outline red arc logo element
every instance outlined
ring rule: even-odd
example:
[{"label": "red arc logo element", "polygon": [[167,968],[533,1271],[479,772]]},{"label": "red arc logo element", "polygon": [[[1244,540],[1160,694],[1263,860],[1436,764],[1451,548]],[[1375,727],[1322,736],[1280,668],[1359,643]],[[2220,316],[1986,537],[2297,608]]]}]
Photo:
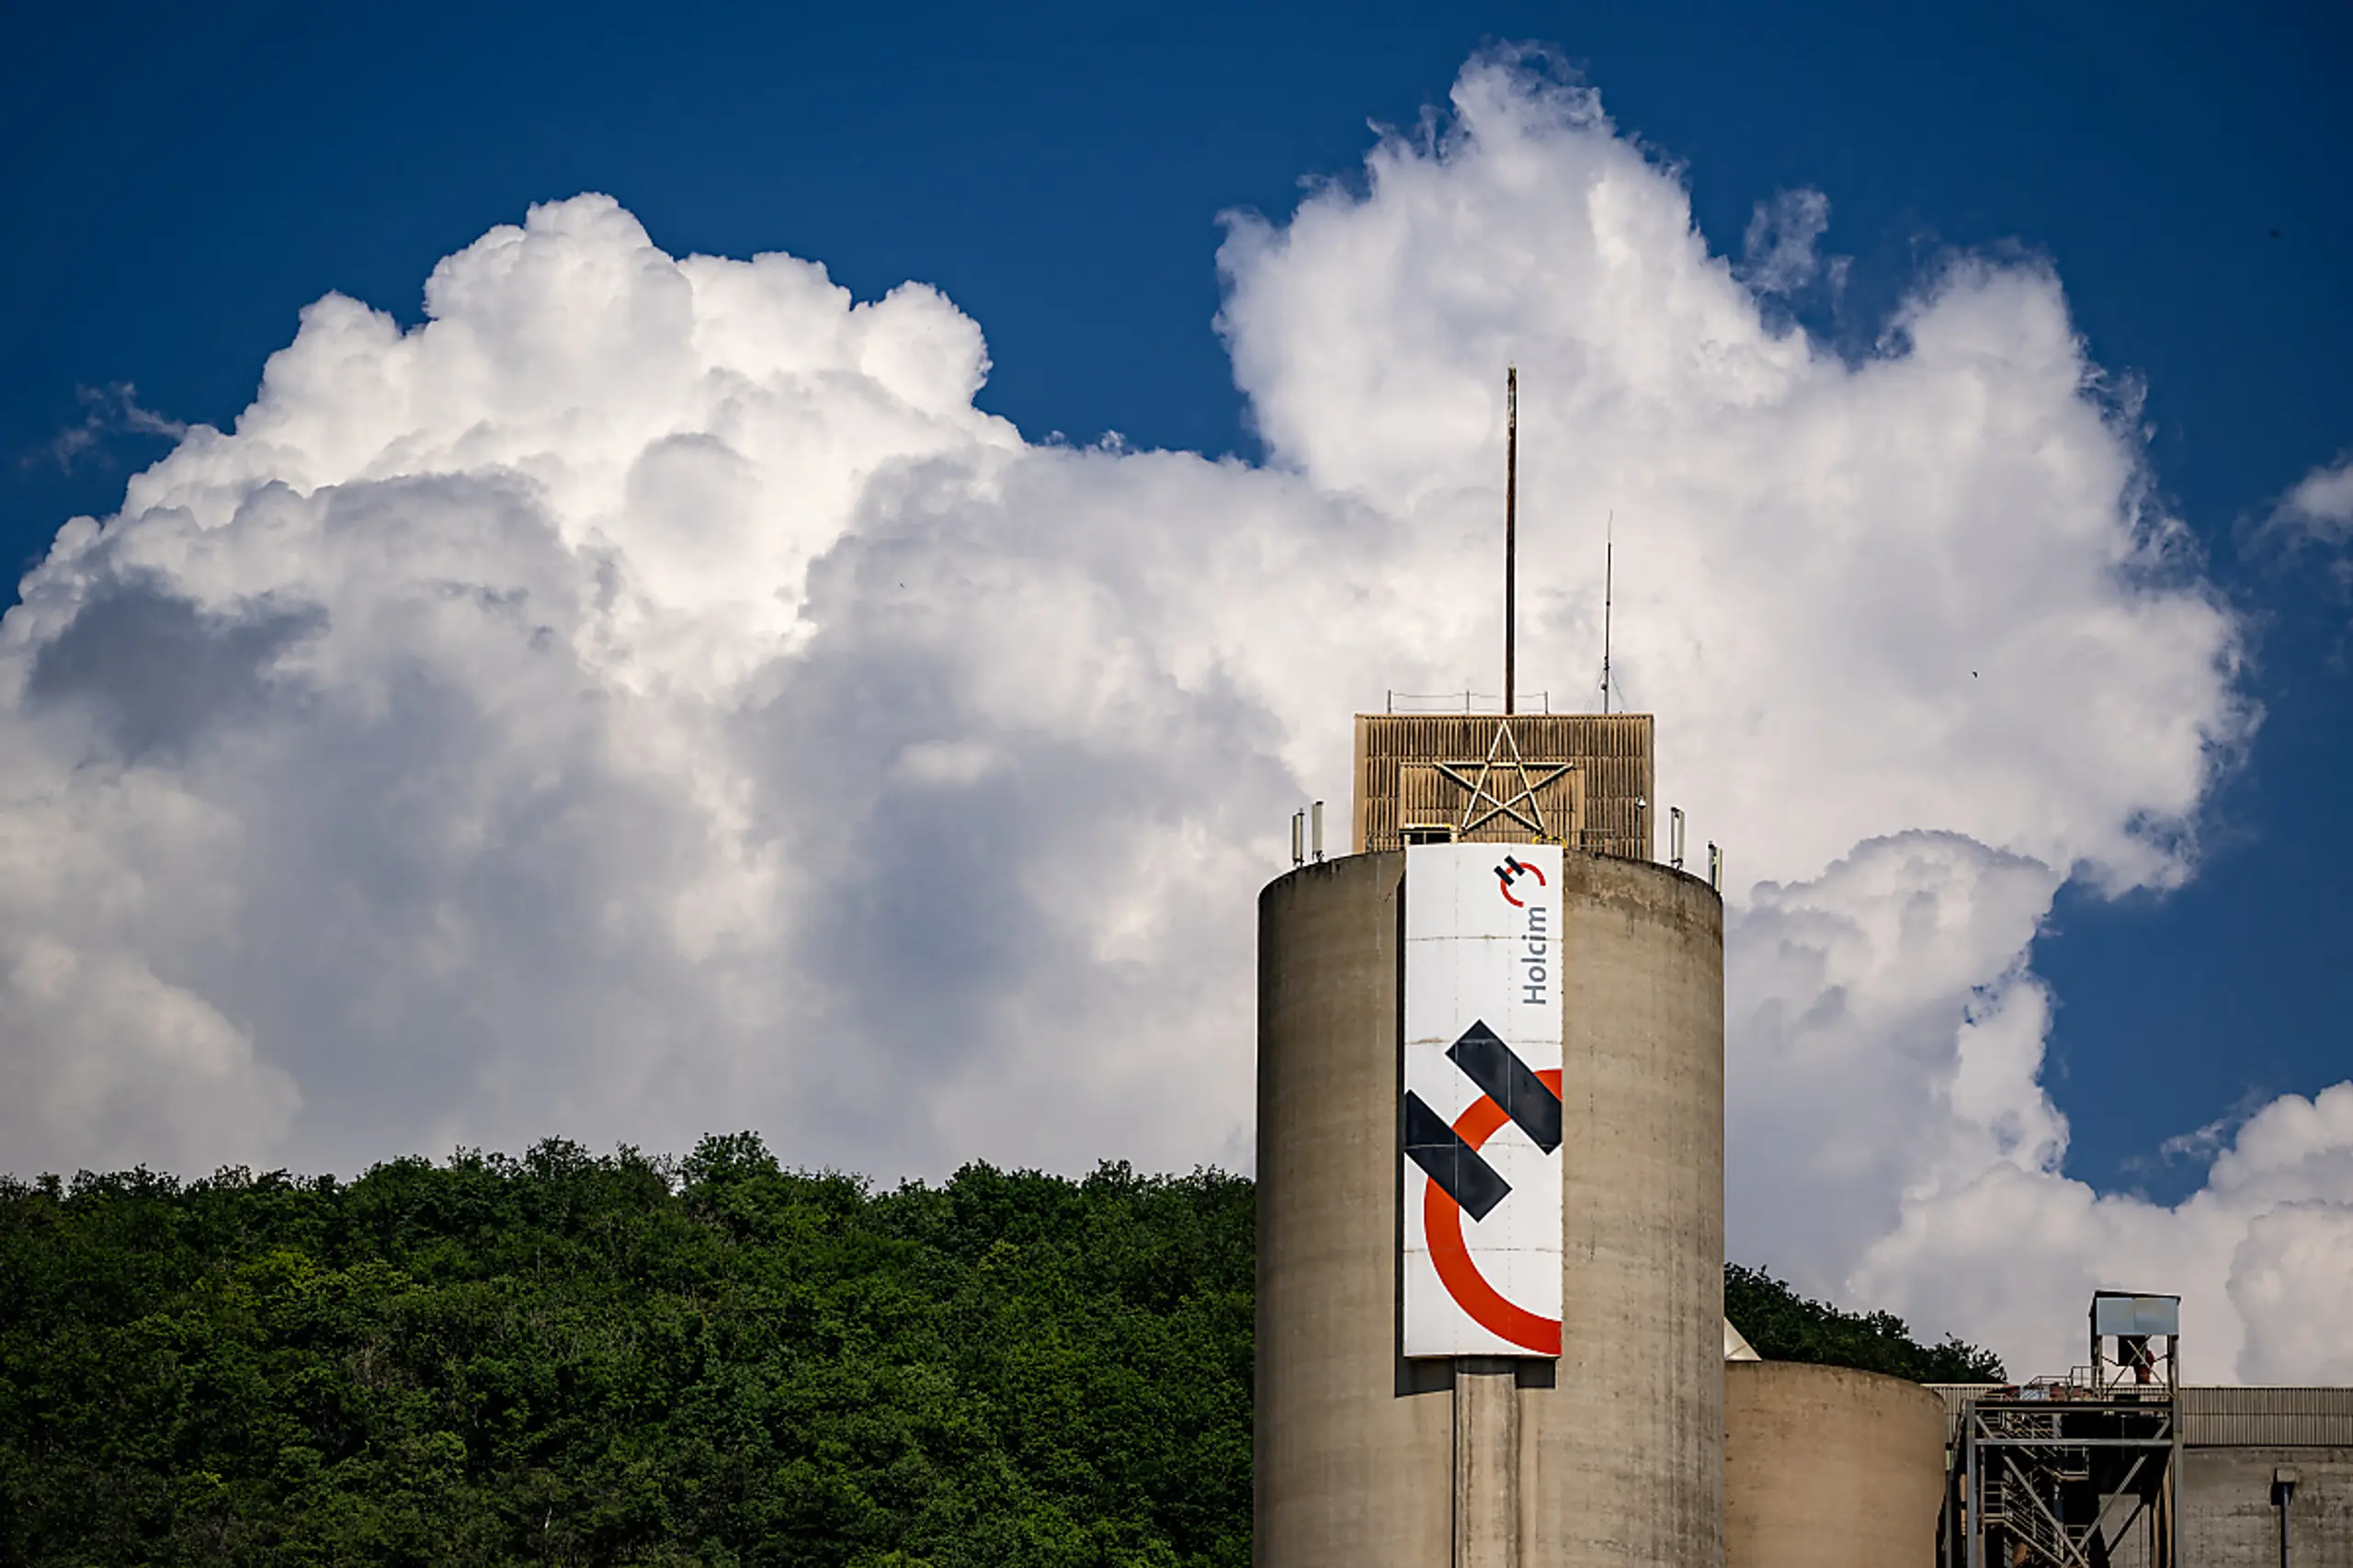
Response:
[{"label": "red arc logo element", "polygon": [[[1426,1183],[1424,1224],[1433,1263],[1450,1297],[1481,1326],[1506,1341],[1541,1356],[1559,1356],[1562,1343],[1562,1321],[1530,1312],[1502,1297],[1477,1269],[1462,1235],[1462,1210],[1435,1180]],[[1454,1131],[1475,1151],[1509,1119],[1507,1114],[1491,1096],[1483,1094],[1453,1122]],[[1562,1070],[1545,1068],[1535,1074],[1558,1096],[1562,1090]]]},{"label": "red arc logo element", "polygon": [[1503,897],[1515,907],[1525,907],[1522,902],[1514,895],[1511,890],[1513,881],[1521,874],[1529,874],[1535,877],[1540,886],[1548,886],[1547,880],[1540,867],[1531,863],[1523,863],[1508,856],[1495,869]]}]

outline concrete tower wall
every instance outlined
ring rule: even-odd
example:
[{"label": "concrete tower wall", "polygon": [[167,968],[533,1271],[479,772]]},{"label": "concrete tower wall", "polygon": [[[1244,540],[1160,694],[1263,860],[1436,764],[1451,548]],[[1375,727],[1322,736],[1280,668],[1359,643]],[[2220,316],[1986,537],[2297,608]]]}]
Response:
[{"label": "concrete tower wall", "polygon": [[1945,1482],[1946,1407],[1936,1392],[1904,1380],[1846,1369],[1779,1362],[1745,1362],[1726,1366],[1726,1568],[1935,1568],[1939,1510]]},{"label": "concrete tower wall", "polygon": [[1261,1568],[1717,1568],[1723,1561],[1722,904],[1703,882],[1649,863],[1568,854],[1563,869],[1563,1353],[1559,1361],[1407,1363],[1398,1356],[1401,1160],[1398,1124],[1404,854],[1388,852],[1311,866],[1270,884],[1260,900],[1256,1554]]},{"label": "concrete tower wall", "polygon": [[1398,1357],[1401,1164],[1398,1142],[1404,853],[1394,852],[1313,864],[1267,886],[1260,902],[1254,1562],[1261,1568],[1424,1568],[1451,1561],[1452,1409],[1446,1390],[1409,1396],[1410,1366]]},{"label": "concrete tower wall", "polygon": [[1712,1568],[1723,1562],[1723,987],[1722,901],[1702,881],[1646,862],[1573,854],[1563,862],[1563,1178],[1565,1216],[1563,1351],[1554,1385],[1530,1403],[1540,1508],[1532,1518],[1530,1567],[1599,1568],[1632,1564]]}]

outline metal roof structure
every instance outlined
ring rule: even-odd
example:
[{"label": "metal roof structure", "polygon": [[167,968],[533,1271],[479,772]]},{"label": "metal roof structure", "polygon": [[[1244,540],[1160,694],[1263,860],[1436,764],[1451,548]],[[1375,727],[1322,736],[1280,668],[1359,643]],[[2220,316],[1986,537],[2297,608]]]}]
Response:
[{"label": "metal roof structure", "polygon": [[1566,714],[1384,713],[1356,716],[1353,853],[1397,849],[1409,842],[1447,841],[1548,843],[1628,858],[1653,858],[1654,721],[1649,714]]}]

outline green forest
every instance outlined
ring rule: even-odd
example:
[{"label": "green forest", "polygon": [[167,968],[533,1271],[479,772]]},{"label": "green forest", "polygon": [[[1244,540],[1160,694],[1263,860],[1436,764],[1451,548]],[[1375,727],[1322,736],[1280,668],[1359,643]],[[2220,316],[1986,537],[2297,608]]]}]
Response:
[{"label": "green forest", "polygon": [[[679,1161],[546,1141],[523,1154],[397,1160],[349,1182],[233,1170],[188,1184],[144,1171],[0,1184],[0,1562],[53,1568],[124,1564],[801,1564],[867,1568],[1158,1565],[1240,1568],[1249,1561],[1254,1189],[1238,1176],[1147,1176],[1110,1165],[1080,1180],[970,1165],[945,1183],[880,1189],[849,1176],[790,1172],[750,1134],[708,1139]],[[1999,1377],[1998,1362],[1967,1345],[1919,1346],[1895,1317],[1836,1312],[1756,1269],[1727,1270],[1729,1314],[1767,1358],[1839,1362],[1938,1381]]]}]

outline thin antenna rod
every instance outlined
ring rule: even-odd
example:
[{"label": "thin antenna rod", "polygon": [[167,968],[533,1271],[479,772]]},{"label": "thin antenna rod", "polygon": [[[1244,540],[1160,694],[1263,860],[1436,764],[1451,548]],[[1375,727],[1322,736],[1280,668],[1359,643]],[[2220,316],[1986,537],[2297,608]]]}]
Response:
[{"label": "thin antenna rod", "polygon": [[1503,711],[1507,717],[1515,712],[1516,654],[1516,494],[1517,450],[1517,372],[1515,365],[1507,367],[1507,428],[1504,610],[1504,676]]},{"label": "thin antenna rod", "polygon": [[1611,613],[1614,576],[1614,508],[1607,516],[1605,540],[1605,642],[1601,686],[1605,716],[1610,712],[1610,688]]}]

